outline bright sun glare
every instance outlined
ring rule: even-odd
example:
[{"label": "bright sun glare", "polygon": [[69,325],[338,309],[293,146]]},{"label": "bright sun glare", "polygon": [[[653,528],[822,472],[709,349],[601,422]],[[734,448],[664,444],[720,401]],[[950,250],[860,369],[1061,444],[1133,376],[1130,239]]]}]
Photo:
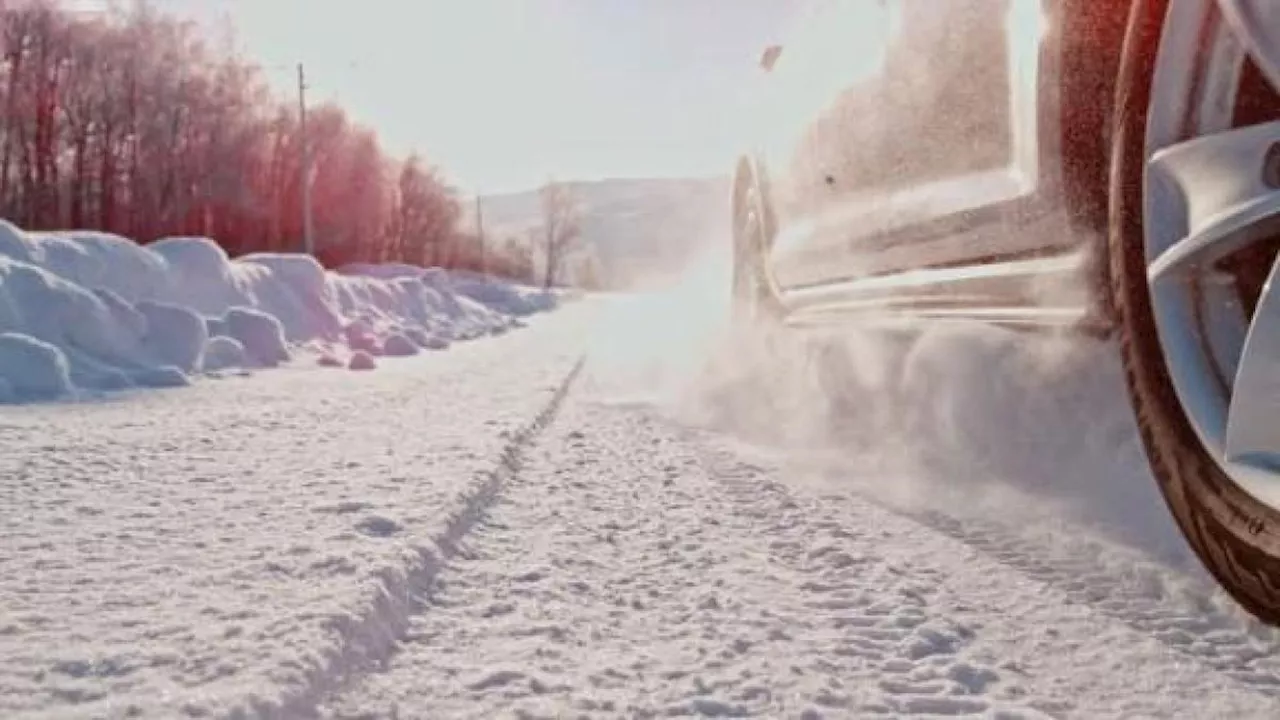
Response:
[{"label": "bright sun glare", "polygon": [[740,128],[761,47],[776,40],[795,11],[813,0],[793,4],[762,0],[707,0],[700,2],[609,0],[364,0],[159,0],[161,7],[201,18],[213,28],[231,21],[240,51],[264,66],[273,84],[283,93],[292,92],[294,64],[305,62],[314,100],[336,99],[359,119],[377,129],[392,153],[418,149],[467,191],[524,189],[553,176],[581,178],[726,174],[743,139]]}]

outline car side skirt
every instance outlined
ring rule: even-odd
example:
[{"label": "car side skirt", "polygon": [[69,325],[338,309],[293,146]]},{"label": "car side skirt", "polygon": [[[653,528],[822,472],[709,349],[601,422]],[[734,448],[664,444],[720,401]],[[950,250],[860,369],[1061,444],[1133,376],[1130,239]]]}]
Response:
[{"label": "car side skirt", "polygon": [[1089,247],[1040,256],[1000,259],[992,258],[978,264],[917,269],[783,291],[787,325],[798,328],[850,324],[895,324],[919,320],[938,321],[973,321],[1036,330],[1070,330],[1095,335],[1107,335],[1111,326],[1098,308],[1090,276]]}]

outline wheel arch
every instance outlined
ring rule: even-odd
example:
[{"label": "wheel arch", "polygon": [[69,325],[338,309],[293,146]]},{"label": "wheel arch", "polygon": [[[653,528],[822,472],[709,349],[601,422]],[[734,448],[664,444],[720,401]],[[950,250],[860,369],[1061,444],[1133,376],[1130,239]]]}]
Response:
[{"label": "wheel arch", "polygon": [[1057,140],[1060,148],[1062,198],[1075,231],[1086,237],[1089,248],[1089,275],[1101,325],[1114,327],[1116,317],[1110,293],[1110,269],[1106,249],[1109,233],[1111,169],[1115,116],[1119,103],[1119,74],[1135,0],[1054,0],[1059,47]]},{"label": "wheel arch", "polygon": [[1118,78],[1133,0],[1057,0],[1061,55],[1059,138],[1062,157],[1063,190],[1073,216],[1085,223],[1088,230],[1105,234],[1107,227],[1112,135],[1117,105]]}]

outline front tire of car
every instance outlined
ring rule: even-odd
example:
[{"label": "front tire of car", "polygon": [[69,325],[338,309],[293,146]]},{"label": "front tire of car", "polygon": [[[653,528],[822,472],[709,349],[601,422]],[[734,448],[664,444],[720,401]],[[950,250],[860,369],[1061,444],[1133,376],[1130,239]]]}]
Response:
[{"label": "front tire of car", "polygon": [[[1111,292],[1125,373],[1142,441],[1159,487],[1185,539],[1216,580],[1244,609],[1269,624],[1280,625],[1280,511],[1244,488],[1228,450],[1214,451],[1212,427],[1196,414],[1195,393],[1188,393],[1183,359],[1175,353],[1193,345],[1171,347],[1165,295],[1152,292],[1156,282],[1165,282],[1151,257],[1166,248],[1152,247],[1152,226],[1165,221],[1152,211],[1166,207],[1150,194],[1163,191],[1149,176],[1161,156],[1152,147],[1178,152],[1178,143],[1152,144],[1152,116],[1160,106],[1152,97],[1169,73],[1157,76],[1162,41],[1169,45],[1167,24],[1188,8],[1207,13],[1215,11],[1192,0],[1136,0],[1131,12],[1118,85],[1110,179],[1109,255]],[[1234,402],[1241,389],[1226,389],[1228,404]]]},{"label": "front tire of car", "polygon": [[732,289],[732,312],[735,323],[740,327],[752,327],[771,324],[781,320],[782,306],[775,285],[771,280],[766,261],[773,225],[764,200],[762,183],[750,163],[742,161],[735,174],[732,202],[733,262]]}]

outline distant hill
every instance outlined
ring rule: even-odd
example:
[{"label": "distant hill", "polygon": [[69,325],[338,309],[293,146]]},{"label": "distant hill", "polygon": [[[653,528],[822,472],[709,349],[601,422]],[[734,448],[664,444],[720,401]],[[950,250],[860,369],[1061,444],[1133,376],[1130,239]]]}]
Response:
[{"label": "distant hill", "polygon": [[[583,239],[598,253],[605,282],[612,287],[623,288],[645,284],[680,269],[697,249],[707,242],[726,242],[729,225],[729,182],[727,178],[691,178],[687,179],[617,179],[568,183],[580,205]],[[538,190],[521,193],[485,196],[483,203],[486,234],[499,242],[512,237],[527,238],[542,222]]]}]

